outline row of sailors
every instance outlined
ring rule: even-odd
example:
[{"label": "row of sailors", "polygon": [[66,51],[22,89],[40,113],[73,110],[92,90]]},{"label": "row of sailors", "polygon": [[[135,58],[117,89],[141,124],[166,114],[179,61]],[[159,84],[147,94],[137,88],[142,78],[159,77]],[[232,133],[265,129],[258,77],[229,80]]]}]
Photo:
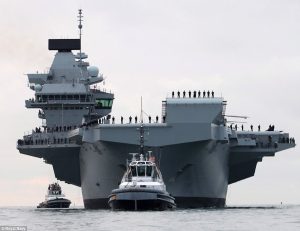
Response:
[{"label": "row of sailors", "polygon": [[[185,98],[187,93],[189,98],[198,98],[196,97],[200,98],[201,97],[201,93],[200,89],[197,93],[197,91],[192,91],[194,92],[190,91],[186,92],[187,91],[183,91],[182,97]],[[211,91],[210,93],[209,89],[206,93],[206,91],[203,91],[202,96],[204,99],[207,96],[209,99],[211,95],[212,98],[214,98],[214,91]],[[177,93],[177,97],[179,98],[181,97],[181,93],[179,90]],[[176,97],[175,96],[175,92],[173,90],[172,92],[172,98]]]},{"label": "row of sailors", "polygon": [[[110,120],[110,117],[106,118],[105,117],[103,118],[98,120],[94,120],[87,122],[80,126],[80,127],[93,125],[98,124],[105,124],[109,123]],[[130,124],[134,122],[135,123],[138,123],[138,117],[136,116],[133,118],[134,117],[130,116],[129,117],[128,123]],[[159,123],[159,116],[156,116],[154,121],[155,123]],[[120,119],[121,124],[124,124],[124,118],[122,115]],[[148,116],[148,120],[150,124],[152,121],[152,117],[150,116]],[[112,124],[115,124],[115,119],[114,115],[111,119],[112,119]],[[162,122],[165,123],[166,119],[166,118],[164,115],[162,118]],[[134,118],[134,121],[133,120]]]},{"label": "row of sailors", "polygon": [[[265,131],[273,131],[275,130],[275,126],[273,125],[269,125],[269,128]],[[234,127],[236,131],[237,129],[238,131],[238,126],[236,123]],[[261,131],[261,127],[262,126],[258,125],[258,131]],[[241,130],[244,131],[244,126],[242,123],[241,128]],[[250,125],[250,128],[252,132],[253,130],[253,125]],[[233,128],[233,125],[231,123],[230,127],[232,131]]]},{"label": "row of sailors", "polygon": [[[138,123],[138,118],[136,115],[134,118],[134,123]],[[156,116],[155,119],[155,123],[158,123],[159,121],[159,116]],[[129,123],[133,123],[133,117],[130,116],[129,119]],[[148,120],[150,124],[152,121],[152,117],[150,116],[148,116]],[[164,115],[162,118],[162,122],[165,123],[166,118]],[[122,115],[121,117],[121,124],[125,123],[124,122],[124,119]],[[112,122],[114,125],[115,121],[115,117],[112,117]]]},{"label": "row of sailors", "polygon": [[[44,131],[41,130],[41,127],[36,127],[33,131],[32,129],[32,133],[44,133],[63,132],[72,130],[77,128],[77,126],[76,125],[72,126],[71,125],[69,126],[63,126],[49,127],[45,126],[44,129]],[[104,124],[109,123],[110,117],[111,116],[107,116],[98,120],[98,119],[90,121],[85,123],[78,127],[88,126],[98,124]],[[134,118],[131,116],[129,118],[129,123],[133,123],[133,119],[135,123],[138,123],[138,118],[136,115]],[[159,122],[159,116],[156,116],[154,122],[157,123]],[[148,116],[148,120],[150,124],[152,121],[152,117],[150,116]],[[121,116],[121,124],[125,123],[124,122],[124,118],[125,117]],[[162,118],[162,122],[165,123],[166,118],[164,115]],[[115,117],[112,117],[112,124],[115,124]]]},{"label": "row of sailors", "polygon": [[17,141],[18,145],[39,145],[56,144],[69,144],[70,142],[71,141],[67,138],[54,138],[52,139],[49,138],[45,139],[23,139],[25,140],[20,139]]},{"label": "row of sailors", "polygon": [[61,190],[61,189],[60,185],[56,182],[53,184],[49,184],[48,189],[49,190]]},{"label": "row of sailors", "polygon": [[[236,131],[237,129],[238,131],[238,126],[236,123],[234,127]],[[261,131],[261,127],[262,126],[258,125],[258,131]],[[244,131],[244,126],[242,123],[241,128],[241,130]],[[273,124],[272,128],[273,130],[269,130],[269,129],[266,131],[274,131],[274,128],[275,128]],[[233,125],[232,124],[229,126],[232,131],[233,129]],[[253,125],[250,125],[250,128],[252,132],[253,130]]]},{"label": "row of sailors", "polygon": [[[295,139],[293,138],[283,137],[279,137],[278,139],[278,143],[286,143],[295,144]],[[269,128],[265,131],[273,131],[275,130],[275,126],[273,125],[269,125]],[[269,143],[272,143],[272,136],[269,136]],[[243,123],[241,126],[241,129],[243,132],[244,128]],[[258,126],[258,131],[262,130],[261,129],[261,127],[259,124]],[[250,128],[252,132],[253,130],[253,125],[250,125]],[[239,129],[238,128],[236,123],[235,126],[235,130]],[[230,126],[231,129],[233,129],[232,123]]]},{"label": "row of sailors", "polygon": [[44,129],[44,131],[41,130],[41,127],[37,127],[33,130],[31,131],[34,133],[44,133],[48,132],[46,133],[55,132],[60,132],[69,131],[77,128],[77,126],[76,125],[72,126],[71,125],[69,126],[61,126],[49,127],[45,126]]},{"label": "row of sailors", "polygon": [[[32,139],[30,140],[23,140],[19,139],[18,141],[18,145],[36,145],[59,144],[66,144],[70,143],[70,140],[66,138],[53,138],[52,142],[51,143],[49,138],[47,139],[37,139],[33,141]],[[295,144],[295,139],[293,138],[283,137],[279,137],[278,142],[279,143],[286,143]],[[269,136],[269,143],[272,143],[272,138],[273,137]]]},{"label": "row of sailors", "polygon": [[51,184],[48,186],[48,190],[52,192],[50,193],[57,195],[61,195],[61,191],[62,193],[60,185],[57,183],[53,183],[55,184]]}]

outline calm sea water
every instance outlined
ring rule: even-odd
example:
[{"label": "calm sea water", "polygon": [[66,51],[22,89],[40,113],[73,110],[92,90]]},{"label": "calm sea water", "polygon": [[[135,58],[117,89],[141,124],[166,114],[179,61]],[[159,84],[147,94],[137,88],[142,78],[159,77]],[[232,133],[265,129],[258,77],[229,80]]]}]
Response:
[{"label": "calm sea water", "polygon": [[81,208],[69,209],[38,209],[27,207],[16,208],[16,207],[5,207],[0,208],[0,231],[2,226],[27,226],[27,230],[109,230],[183,230],[187,231],[192,230],[270,230],[300,230],[300,205],[290,205],[288,206],[244,206],[235,207],[233,206],[222,209],[189,209],[172,211],[144,212],[115,212],[107,210],[85,210]]}]

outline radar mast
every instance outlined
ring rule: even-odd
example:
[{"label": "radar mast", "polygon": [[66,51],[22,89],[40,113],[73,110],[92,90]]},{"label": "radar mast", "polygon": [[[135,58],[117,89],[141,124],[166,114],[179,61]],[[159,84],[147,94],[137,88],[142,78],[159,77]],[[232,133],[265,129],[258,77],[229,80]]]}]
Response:
[{"label": "radar mast", "polygon": [[83,19],[82,13],[82,9],[77,10],[79,11],[78,19],[79,23],[78,28],[79,28],[79,32],[80,46],[80,56],[79,54],[80,60],[80,64],[82,64],[82,58],[81,43],[82,31],[81,31],[83,26],[82,25],[82,20],[83,22],[82,17]]}]

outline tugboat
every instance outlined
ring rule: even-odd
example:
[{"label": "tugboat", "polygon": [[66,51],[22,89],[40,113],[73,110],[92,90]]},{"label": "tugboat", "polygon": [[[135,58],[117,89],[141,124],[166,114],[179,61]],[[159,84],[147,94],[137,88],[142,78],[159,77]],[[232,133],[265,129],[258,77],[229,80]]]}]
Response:
[{"label": "tugboat", "polygon": [[128,153],[132,155],[131,163],[127,161],[127,169],[123,177],[118,189],[114,189],[109,196],[108,204],[112,210],[162,210],[175,209],[176,207],[175,198],[170,195],[166,190],[166,186],[164,183],[161,172],[155,163],[155,157],[153,156],[151,151],[148,151],[148,159],[144,154],[144,134],[143,111],[141,106],[141,125],[139,130],[140,132],[140,151],[139,160],[136,159],[137,153]]},{"label": "tugboat", "polygon": [[151,156],[151,152],[149,152],[149,159],[145,158],[143,154],[140,154],[138,161],[136,158],[137,153],[130,153],[132,156],[132,161],[127,165],[127,169],[123,177],[118,189],[112,190],[108,203],[112,210],[170,210],[176,208],[175,199],[166,191],[166,187],[163,181],[161,173],[159,169],[155,163],[155,159]]},{"label": "tugboat", "polygon": [[60,185],[57,183],[52,183],[54,184],[50,184],[48,187],[47,193],[45,197],[45,201],[41,202],[37,207],[38,208],[69,208],[71,201],[65,198],[65,195],[63,194],[62,193]]}]

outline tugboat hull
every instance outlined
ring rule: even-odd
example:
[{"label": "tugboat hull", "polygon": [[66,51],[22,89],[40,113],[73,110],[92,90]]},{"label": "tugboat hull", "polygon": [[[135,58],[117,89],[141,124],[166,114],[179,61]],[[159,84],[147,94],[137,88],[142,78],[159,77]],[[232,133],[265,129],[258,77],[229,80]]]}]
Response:
[{"label": "tugboat hull", "polygon": [[171,210],[176,208],[175,199],[166,192],[165,191],[148,189],[131,188],[129,189],[117,189],[112,191],[112,193],[109,197],[108,203],[111,209],[116,210],[134,210],[132,211],[141,210]]}]

